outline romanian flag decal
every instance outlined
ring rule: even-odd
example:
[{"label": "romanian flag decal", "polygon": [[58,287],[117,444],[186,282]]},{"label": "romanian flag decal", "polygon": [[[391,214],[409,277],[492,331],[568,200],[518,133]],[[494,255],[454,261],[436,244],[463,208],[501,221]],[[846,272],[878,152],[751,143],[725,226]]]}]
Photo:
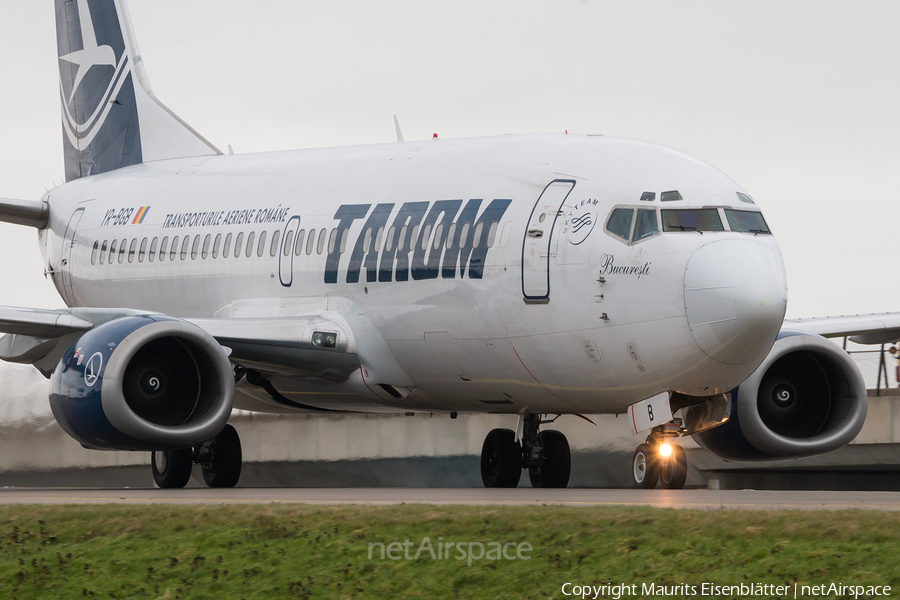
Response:
[{"label": "romanian flag decal", "polygon": [[146,216],[150,209],[150,206],[140,207],[137,212],[131,224],[141,224],[144,220]]}]

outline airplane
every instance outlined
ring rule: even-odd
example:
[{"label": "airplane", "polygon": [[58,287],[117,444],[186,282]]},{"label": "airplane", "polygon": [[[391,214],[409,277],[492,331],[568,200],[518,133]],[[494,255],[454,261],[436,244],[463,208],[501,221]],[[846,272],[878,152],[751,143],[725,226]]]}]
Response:
[{"label": "airplane", "polygon": [[60,426],[87,449],[150,452],[154,483],[161,488],[184,488],[196,463],[209,487],[233,487],[241,478],[241,440],[228,421],[233,409],[278,413],[488,413],[508,415],[511,428],[492,429],[483,443],[480,469],[485,487],[516,487],[526,469],[533,487],[567,487],[571,470],[570,448],[563,432],[545,427],[567,415],[624,414],[635,433],[647,434],[632,456],[634,486],[681,489],[688,473],[684,450],[673,441],[689,435],[705,449],[728,460],[773,460],[827,453],[850,443],[866,421],[866,386],[856,365],[830,337],[851,336],[865,344],[900,340],[900,313],[786,321],[787,282],[779,246],[754,198],[731,178],[696,157],[650,142],[569,133],[404,141],[398,123],[396,143],[243,155],[224,154],[170,110],[153,94],[125,0],[55,0],[66,183],[33,200],[0,199],[0,220],[36,229],[46,271],[68,309],[0,308],[0,359],[33,365],[50,380],[50,406]]}]

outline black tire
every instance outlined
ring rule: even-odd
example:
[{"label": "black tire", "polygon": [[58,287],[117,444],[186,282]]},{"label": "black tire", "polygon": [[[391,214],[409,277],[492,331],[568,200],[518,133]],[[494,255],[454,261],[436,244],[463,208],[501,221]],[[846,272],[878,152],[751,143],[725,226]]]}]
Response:
[{"label": "black tire", "polygon": [[151,465],[154,482],[160,489],[177,489],[184,488],[190,479],[193,463],[191,448],[162,451],[152,451],[151,456]]},{"label": "black tire", "polygon": [[240,477],[242,466],[242,453],[240,441],[238,434],[233,426],[227,425],[213,440],[213,456],[209,464],[203,466],[202,470],[205,483],[211,488],[230,488],[236,485]]},{"label": "black tire", "polygon": [[659,469],[660,473],[659,476],[662,486],[667,489],[683,489],[686,481],[687,473],[687,463],[685,451],[682,447],[672,444],[672,454],[661,464]]},{"label": "black tire", "polygon": [[633,482],[636,488],[643,489],[652,489],[656,487],[659,475],[658,470],[656,453],[652,447],[647,444],[640,444],[635,451],[633,457],[632,470]]},{"label": "black tire", "polygon": [[561,432],[553,430],[539,432],[540,441],[543,451],[543,455],[539,474],[533,469],[529,469],[529,476],[532,486],[536,488],[566,488],[570,477],[571,469],[571,454],[569,445],[565,435]]},{"label": "black tire", "polygon": [[515,434],[512,430],[504,429],[494,429],[487,435],[482,449],[481,460],[481,473],[484,486],[488,488],[513,488],[517,486],[521,476],[522,466],[521,446],[515,441]]}]

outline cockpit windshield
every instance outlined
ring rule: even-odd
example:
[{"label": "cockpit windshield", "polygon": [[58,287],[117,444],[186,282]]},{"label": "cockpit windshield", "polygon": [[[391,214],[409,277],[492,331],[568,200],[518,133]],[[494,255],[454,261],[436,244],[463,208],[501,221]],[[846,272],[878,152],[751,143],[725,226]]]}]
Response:
[{"label": "cockpit windshield", "polygon": [[664,209],[661,211],[663,227],[663,231],[667,232],[674,231],[724,231],[724,227],[720,218],[718,210],[714,208],[706,208],[702,209]]},{"label": "cockpit windshield", "polygon": [[767,234],[771,233],[763,216],[759,211],[745,211],[729,209],[725,209],[725,213],[731,230],[739,232],[748,232],[758,234]]},{"label": "cockpit windshield", "polygon": [[605,226],[606,232],[628,244],[634,244],[653,237],[660,233],[660,224],[657,216],[661,217],[662,232],[733,232],[758,234],[772,234],[761,212],[752,210],[743,210],[727,207],[686,208],[682,209],[661,209],[638,207],[617,207],[612,210]]}]

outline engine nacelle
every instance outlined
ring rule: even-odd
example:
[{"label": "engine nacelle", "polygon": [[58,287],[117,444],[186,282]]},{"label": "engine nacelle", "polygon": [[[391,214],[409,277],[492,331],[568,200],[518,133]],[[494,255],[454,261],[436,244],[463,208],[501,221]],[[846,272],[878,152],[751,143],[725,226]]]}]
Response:
[{"label": "engine nacelle", "polygon": [[755,372],[732,393],[730,418],[725,424],[692,436],[702,447],[727,460],[777,460],[822,454],[842,448],[857,436],[865,422],[867,406],[867,390],[861,373],[848,354],[833,343],[817,335],[782,331],[767,357]]},{"label": "engine nacelle", "polygon": [[232,410],[235,386],[233,369],[225,352],[215,339],[198,327],[182,320],[156,315],[117,319],[90,330],[66,351],[52,375],[50,401],[54,417],[68,433],[85,447],[102,450],[161,450],[194,446],[213,438],[224,428]]}]

